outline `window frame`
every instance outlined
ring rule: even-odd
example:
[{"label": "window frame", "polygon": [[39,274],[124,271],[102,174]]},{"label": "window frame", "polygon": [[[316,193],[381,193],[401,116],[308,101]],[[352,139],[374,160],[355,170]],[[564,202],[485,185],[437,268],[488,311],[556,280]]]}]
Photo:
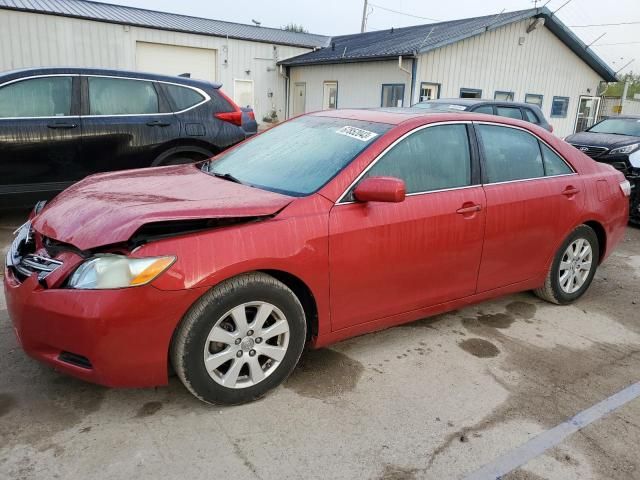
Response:
[{"label": "window frame", "polygon": [[[479,99],[482,98],[482,89],[470,88],[465,87],[461,87],[459,90],[459,97],[457,98],[475,98]],[[476,94],[479,96],[475,97],[463,97],[462,94],[463,92]]]},{"label": "window frame", "polygon": [[[562,96],[553,96],[550,114],[550,118],[566,118],[568,117],[568,113],[570,102],[570,97]],[[563,115],[554,115],[553,112],[553,105],[556,100],[557,99],[566,100],[566,109]]]},{"label": "window frame", "polygon": [[[542,94],[537,94],[525,93],[524,100],[523,104],[524,103],[531,105],[534,105],[541,109],[542,109],[544,100],[544,95]],[[527,97],[530,96],[536,97],[540,99],[540,104],[533,103],[531,102],[527,102]]]},{"label": "window frame", "polygon": [[[180,113],[184,112],[201,105],[206,102],[207,97],[211,97],[210,95],[206,95],[204,92],[199,89],[185,85],[181,84],[165,82],[156,82],[157,89],[161,91],[162,95],[166,98],[166,102],[170,112],[173,113]],[[165,85],[170,85],[172,86],[186,88],[196,92],[200,95],[203,96],[203,100],[185,109],[179,110],[175,104],[173,96],[170,94],[169,90],[165,88]]]},{"label": "window frame", "polygon": [[437,87],[437,95],[435,99],[440,99],[441,97],[441,88],[442,84],[441,83],[425,81],[420,81],[420,86],[418,98],[418,103],[423,101],[421,99],[422,86],[423,84],[430,85]]},{"label": "window frame", "polygon": [[383,106],[384,96],[384,88],[387,87],[391,87],[402,86],[402,105],[400,108],[404,108],[404,101],[406,90],[406,84],[404,83],[383,83],[381,86],[381,95],[380,108],[399,108],[397,107],[387,107]]},{"label": "window frame", "polygon": [[77,118],[81,116],[80,74],[76,73],[50,73],[52,74],[31,75],[10,80],[0,84],[0,89],[12,84],[33,79],[57,77],[70,77],[72,81],[71,90],[71,98],[70,115],[38,116],[0,117],[0,121],[13,120],[43,120]]},{"label": "window frame", "polygon": [[[80,115],[84,118],[100,118],[123,117],[139,117],[162,116],[178,114],[183,113],[198,107],[210,101],[211,97],[203,90],[196,87],[175,82],[151,79],[113,75],[91,74],[79,74],[82,83],[81,92],[81,111]],[[125,114],[100,115],[90,114],[89,93],[89,84],[88,79],[91,78],[108,78],[151,82],[158,96],[159,108],[159,112],[155,113]],[[175,111],[169,96],[162,87],[163,84],[174,85],[180,87],[189,88],[195,91],[204,97],[202,101],[186,109]]]},{"label": "window frame", "polygon": [[[494,100],[498,101],[499,102],[514,102],[515,98],[515,93],[512,91],[508,91],[496,90],[494,93]],[[506,100],[504,99],[497,99],[495,96],[499,94],[506,94],[508,98]]]},{"label": "window frame", "polygon": [[470,185],[429,191],[408,193],[406,197],[416,196],[478,187],[482,184],[480,156],[479,145],[475,130],[472,121],[442,121],[419,126],[403,134],[383,149],[349,185],[338,198],[334,205],[346,205],[363,202],[354,201],[349,199],[351,193],[355,187],[367,173],[372,168],[391,150],[399,143],[415,133],[428,128],[445,125],[465,125],[468,137],[471,168]]},{"label": "window frame", "polygon": [[[522,127],[495,122],[485,121],[473,121],[473,129],[475,130],[477,125],[490,125],[522,131],[530,135],[539,142],[538,144],[542,162],[544,175],[540,177],[535,177],[523,179],[510,180],[498,182],[488,182],[486,175],[487,170],[486,163],[485,150],[481,136],[476,132],[475,136],[477,140],[481,170],[481,184],[484,186],[523,182],[530,181],[537,181],[543,179],[557,178],[567,176],[578,175],[578,173],[571,163],[556,149],[538,135]],[[547,175],[544,163],[544,155],[540,144],[543,144],[562,159],[572,173],[556,175]]]}]

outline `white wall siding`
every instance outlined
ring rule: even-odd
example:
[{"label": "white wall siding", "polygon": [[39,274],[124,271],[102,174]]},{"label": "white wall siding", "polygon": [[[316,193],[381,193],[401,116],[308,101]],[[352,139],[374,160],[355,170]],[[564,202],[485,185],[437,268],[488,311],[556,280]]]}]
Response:
[{"label": "white wall siding", "polygon": [[276,65],[277,61],[292,57],[309,51],[311,49],[264,43],[114,24],[56,16],[5,10],[0,10],[0,70],[42,66],[74,66],[136,70],[136,41],[213,49],[217,51],[216,78],[209,80],[221,82],[225,91],[232,97],[234,79],[254,80],[255,116],[259,120],[273,108],[281,119],[285,118],[285,80]]},{"label": "white wall siding", "polygon": [[[291,93],[295,83],[306,83],[306,112],[321,110],[323,105],[323,82],[328,81],[338,81],[338,108],[358,108],[381,107],[382,84],[405,84],[404,105],[408,106],[409,102],[411,85],[411,75],[401,70],[396,59],[395,61],[384,61],[296,67],[290,67]],[[403,60],[403,67],[411,72],[411,60]]]},{"label": "white wall siding", "polygon": [[[459,97],[460,88],[472,88],[481,89],[483,98],[493,99],[496,90],[515,92],[514,101],[524,101],[527,93],[544,95],[542,111],[553,126],[556,134],[562,136],[572,134],[580,95],[595,95],[601,77],[577,56],[561,41],[546,28],[540,26],[530,34],[525,33],[530,20],[511,24],[424,54],[418,60],[416,84],[412,103],[418,101],[420,82],[441,83],[440,97]],[[551,104],[554,96],[570,97],[566,118],[551,118]],[[519,45],[519,37],[524,37],[524,45]]]}]

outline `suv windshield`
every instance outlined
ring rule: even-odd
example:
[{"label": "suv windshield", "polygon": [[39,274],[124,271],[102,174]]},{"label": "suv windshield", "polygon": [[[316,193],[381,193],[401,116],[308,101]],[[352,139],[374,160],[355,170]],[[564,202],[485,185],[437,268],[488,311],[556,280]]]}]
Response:
[{"label": "suv windshield", "polygon": [[294,196],[305,196],[317,191],[345,167],[361,152],[393,126],[388,124],[319,116],[303,116],[273,128],[217,158],[205,169],[208,173],[262,189]]},{"label": "suv windshield", "polygon": [[595,125],[586,131],[588,132],[612,134],[634,136],[640,137],[640,118],[637,119],[633,118],[610,118],[612,119],[607,119]]}]

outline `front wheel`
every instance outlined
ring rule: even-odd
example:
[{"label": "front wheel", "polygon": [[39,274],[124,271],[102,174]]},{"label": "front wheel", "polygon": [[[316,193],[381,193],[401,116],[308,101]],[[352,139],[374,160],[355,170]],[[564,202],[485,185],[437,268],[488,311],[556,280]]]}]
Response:
[{"label": "front wheel", "polygon": [[174,336],[171,351],[172,364],[183,384],[199,399],[208,403],[238,404],[256,399],[283,382],[294,369],[302,352],[306,337],[306,321],[303,308],[294,293],[282,283],[267,274],[257,272],[239,276],[221,283],[198,300],[184,318]]},{"label": "front wheel", "polygon": [[545,280],[545,284],[533,292],[539,297],[552,303],[561,304],[569,304],[581,297],[589,287],[595,274],[599,260],[599,244],[598,239],[593,229],[585,225],[580,225],[567,238],[556,254]]}]

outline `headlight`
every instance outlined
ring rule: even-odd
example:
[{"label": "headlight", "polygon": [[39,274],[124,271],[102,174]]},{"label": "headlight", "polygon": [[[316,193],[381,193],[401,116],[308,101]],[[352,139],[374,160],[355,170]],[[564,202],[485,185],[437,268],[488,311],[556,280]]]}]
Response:
[{"label": "headlight", "polygon": [[610,151],[609,153],[610,155],[621,154],[629,154],[631,153],[640,147],[640,143],[635,143],[637,144],[633,144],[622,147],[616,148]]},{"label": "headlight", "polygon": [[122,288],[143,285],[149,283],[167,269],[175,260],[173,256],[163,257],[131,258],[126,256],[113,254],[101,254],[87,260],[74,272],[69,281],[68,287],[78,289],[109,289]]}]

